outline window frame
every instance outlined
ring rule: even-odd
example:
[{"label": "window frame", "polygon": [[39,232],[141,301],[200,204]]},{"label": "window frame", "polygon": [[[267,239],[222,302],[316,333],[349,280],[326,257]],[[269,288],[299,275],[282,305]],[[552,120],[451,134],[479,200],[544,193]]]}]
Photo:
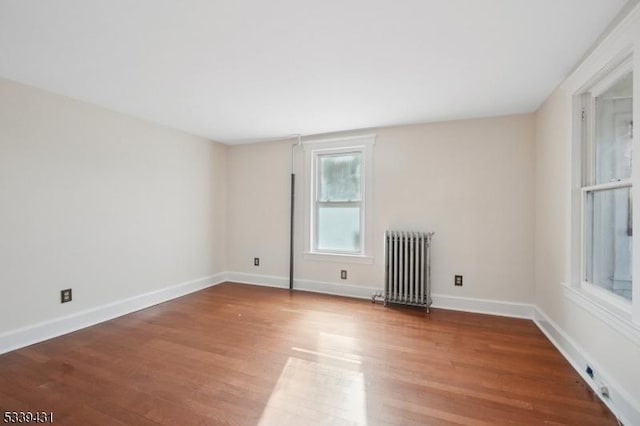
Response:
[{"label": "window frame", "polygon": [[[571,235],[568,288],[579,297],[588,299],[603,311],[627,323],[634,329],[640,324],[640,286],[634,265],[639,260],[637,237],[632,238],[632,282],[633,300],[626,299],[587,281],[587,222],[588,196],[597,192],[625,188],[633,188],[638,178],[638,171],[632,170],[630,178],[596,184],[593,174],[595,139],[595,99],[628,72],[633,72],[634,85],[633,94],[633,115],[634,121],[637,114],[637,72],[633,52],[629,50],[622,53],[622,59],[614,60],[604,67],[575,92],[573,97],[574,123],[574,135],[571,155],[572,161]],[[638,142],[634,131],[632,138],[632,157],[639,157],[637,148]],[[637,197],[632,197],[633,220],[637,219],[636,211],[638,207]]]},{"label": "window frame", "polygon": [[[373,217],[372,213],[373,201],[373,147],[375,143],[376,134],[309,141],[304,143],[305,159],[305,227],[304,260],[331,261],[347,263],[373,263],[372,246],[372,239]],[[318,221],[319,202],[318,198],[319,186],[319,160],[320,156],[337,155],[357,152],[361,154],[361,200],[340,202],[337,204],[358,204],[360,208],[360,252],[321,250],[317,249]]]}]

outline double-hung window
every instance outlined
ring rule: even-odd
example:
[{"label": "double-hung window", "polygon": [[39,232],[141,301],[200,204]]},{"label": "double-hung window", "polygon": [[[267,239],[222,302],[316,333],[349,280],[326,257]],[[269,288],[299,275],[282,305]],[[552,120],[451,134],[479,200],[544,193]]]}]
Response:
[{"label": "double-hung window", "polygon": [[581,282],[584,290],[625,311],[631,312],[631,302],[633,298],[633,207],[632,151],[633,139],[633,71],[631,57],[599,79],[580,95],[581,109],[581,198],[580,202],[581,218]]},{"label": "double-hung window", "polygon": [[371,247],[372,169],[372,151],[375,135],[362,136],[305,143],[307,180],[306,215],[306,256],[311,259],[344,261],[371,262]]},{"label": "double-hung window", "polygon": [[346,150],[342,152],[318,153],[315,157],[316,175],[314,193],[314,222],[315,228],[314,251],[319,252],[358,254],[362,253],[363,200],[362,169],[363,154],[361,150]]}]

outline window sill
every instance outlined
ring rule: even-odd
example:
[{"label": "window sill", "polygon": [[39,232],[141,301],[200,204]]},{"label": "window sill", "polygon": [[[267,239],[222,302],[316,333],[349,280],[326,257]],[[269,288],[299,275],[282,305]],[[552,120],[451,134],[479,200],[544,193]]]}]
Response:
[{"label": "window sill", "polygon": [[591,292],[582,288],[562,283],[564,295],[577,305],[593,315],[636,344],[640,346],[640,324],[635,323],[632,318],[632,314],[625,309],[620,308],[607,302]]},{"label": "window sill", "polygon": [[304,252],[304,260],[314,261],[331,262],[347,263],[358,264],[373,264],[373,257],[364,255],[356,255],[336,254],[324,253]]},{"label": "window sill", "polygon": [[626,300],[621,297],[617,296],[610,292],[587,282],[583,282],[580,286],[580,290],[586,297],[590,297],[595,303],[599,303],[610,312],[627,319],[631,322],[632,314],[632,306],[631,301]]}]

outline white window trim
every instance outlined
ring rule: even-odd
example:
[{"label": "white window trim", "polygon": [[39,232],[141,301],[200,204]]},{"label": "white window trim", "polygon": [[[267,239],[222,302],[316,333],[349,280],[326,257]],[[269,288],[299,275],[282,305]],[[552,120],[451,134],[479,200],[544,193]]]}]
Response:
[{"label": "white window trim", "polygon": [[[635,123],[639,122],[640,65],[638,55],[633,55],[633,43],[620,45],[616,54],[593,56],[585,61],[577,72],[561,87],[574,94],[572,105],[573,116],[572,139],[569,149],[571,172],[568,212],[568,223],[566,287],[571,292],[564,292],[567,297],[584,308],[599,306],[600,310],[592,310],[599,318],[611,324],[610,317],[627,324],[626,329],[639,340],[640,320],[640,239],[638,231],[633,234],[633,301],[631,302],[585,281],[585,260],[583,243],[585,228],[584,205],[587,193],[596,190],[630,187],[639,187],[640,175],[640,167],[633,167],[631,179],[588,186],[583,186],[583,177],[582,172],[584,165],[583,131],[589,131],[583,127],[581,112],[583,105],[583,93],[590,92],[593,98],[602,93],[613,82],[625,73],[634,70],[634,93],[633,118]],[[633,198],[633,224],[640,224],[640,217],[638,197]],[[632,149],[635,157],[640,156],[639,139],[634,132]],[[592,70],[590,75],[587,70]]]},{"label": "white window trim", "polygon": [[[640,346],[640,324],[635,323],[632,319],[631,314],[625,313],[621,313],[619,309],[604,302],[601,298],[593,297],[588,290],[565,283],[562,283],[563,293],[565,297],[586,311],[597,316],[601,320],[608,325],[622,334],[636,344]],[[598,289],[600,292],[605,290]]]},{"label": "white window trim", "polygon": [[[304,205],[304,260],[373,264],[373,258],[373,174],[373,147],[375,143],[376,134],[368,134],[366,135],[318,140],[303,143],[305,160]],[[362,179],[362,205],[361,214],[362,240],[361,244],[362,252],[358,254],[319,252],[314,250],[314,239],[315,225],[313,221],[315,207],[314,202],[314,186],[315,160],[319,154],[350,152],[356,150],[361,151],[363,158],[363,167],[361,171]]]}]

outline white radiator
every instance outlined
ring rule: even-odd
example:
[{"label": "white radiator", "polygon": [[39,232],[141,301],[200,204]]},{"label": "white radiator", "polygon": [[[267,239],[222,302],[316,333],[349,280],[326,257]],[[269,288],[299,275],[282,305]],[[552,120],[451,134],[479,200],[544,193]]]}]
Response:
[{"label": "white radiator", "polygon": [[431,240],[434,233],[399,231],[385,231],[385,271],[384,306],[393,303],[425,307],[428,313],[431,303],[430,292],[431,288],[430,275],[430,252]]}]

